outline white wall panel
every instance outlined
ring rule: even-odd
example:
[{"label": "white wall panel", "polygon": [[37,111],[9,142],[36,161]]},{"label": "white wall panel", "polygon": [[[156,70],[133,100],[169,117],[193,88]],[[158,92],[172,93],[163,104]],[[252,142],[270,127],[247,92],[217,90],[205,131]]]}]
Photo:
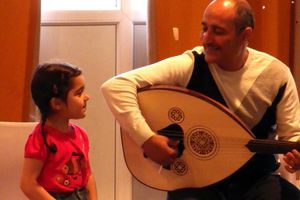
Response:
[{"label": "white wall panel", "polygon": [[[141,23],[137,23],[136,25],[135,23],[133,30],[134,30],[133,49],[134,49],[133,56],[133,62],[134,68],[138,68],[147,64],[147,39],[146,35],[147,33],[146,28],[147,30],[146,24]],[[166,195],[166,192],[158,190],[148,187],[141,183],[137,180],[133,178],[132,187],[132,200],[164,200]]]},{"label": "white wall panel", "polygon": [[76,23],[72,25],[58,25],[42,26],[41,31],[40,58],[40,63],[54,59],[58,59],[75,64],[81,67],[86,81],[86,89],[90,96],[88,104],[88,114],[84,119],[75,121],[87,131],[90,141],[91,147],[90,157],[93,171],[97,184],[98,192],[101,199],[106,200],[111,200],[115,199],[116,149],[115,121],[104,100],[100,93],[100,85],[106,80],[115,75],[116,69],[116,25],[81,25]]}]

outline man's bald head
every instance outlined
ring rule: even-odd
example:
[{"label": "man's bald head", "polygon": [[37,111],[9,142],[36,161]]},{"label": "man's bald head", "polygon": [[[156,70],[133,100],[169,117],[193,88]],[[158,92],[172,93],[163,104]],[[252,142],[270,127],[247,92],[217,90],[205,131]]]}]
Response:
[{"label": "man's bald head", "polygon": [[254,17],[252,9],[249,3],[245,0],[213,0],[208,6],[207,8],[213,7],[215,6],[219,8],[221,7],[221,8],[225,9],[223,10],[225,13],[226,9],[234,9],[235,11],[235,18],[234,23],[236,28],[236,32],[238,33],[242,32],[245,28],[250,27],[253,29],[254,27]]}]

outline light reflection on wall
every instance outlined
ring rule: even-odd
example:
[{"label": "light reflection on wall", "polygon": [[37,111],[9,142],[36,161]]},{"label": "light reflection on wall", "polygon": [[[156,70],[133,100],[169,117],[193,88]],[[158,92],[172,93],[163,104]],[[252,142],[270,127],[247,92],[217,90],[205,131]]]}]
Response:
[{"label": "light reflection on wall", "polygon": [[68,10],[77,10],[75,11],[82,10],[115,10],[120,8],[120,0],[42,0],[41,3],[42,7],[41,5],[42,12],[45,11],[49,11]]}]

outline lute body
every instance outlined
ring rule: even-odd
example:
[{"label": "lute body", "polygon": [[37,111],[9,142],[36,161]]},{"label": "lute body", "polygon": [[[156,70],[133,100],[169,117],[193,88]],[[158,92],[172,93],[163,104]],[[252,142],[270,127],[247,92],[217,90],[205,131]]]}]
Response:
[{"label": "lute body", "polygon": [[157,189],[169,191],[181,188],[192,187],[202,187],[210,185],[219,181],[231,175],[245,164],[256,152],[261,153],[286,153],[294,148],[300,149],[298,144],[293,142],[268,140],[257,140],[241,121],[226,108],[212,99],[198,93],[182,88],[166,86],[153,86],[138,92],[138,101],[142,114],[153,131],[174,139],[180,140],[180,155],[171,166],[162,168],[159,164],[155,163],[144,155],[142,150],[129,136],[124,129],[121,128],[123,150],[126,163],[129,170],[136,179],[148,186]]}]

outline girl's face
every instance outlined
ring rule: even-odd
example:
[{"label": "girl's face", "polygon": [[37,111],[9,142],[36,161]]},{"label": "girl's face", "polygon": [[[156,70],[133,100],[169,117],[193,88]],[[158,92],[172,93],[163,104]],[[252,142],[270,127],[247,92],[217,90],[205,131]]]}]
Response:
[{"label": "girl's face", "polygon": [[67,97],[67,101],[64,107],[63,111],[67,118],[72,119],[80,119],[85,117],[87,109],[86,108],[87,102],[89,99],[89,97],[85,90],[84,77],[81,75],[78,76],[71,79],[71,88],[68,93]]}]

